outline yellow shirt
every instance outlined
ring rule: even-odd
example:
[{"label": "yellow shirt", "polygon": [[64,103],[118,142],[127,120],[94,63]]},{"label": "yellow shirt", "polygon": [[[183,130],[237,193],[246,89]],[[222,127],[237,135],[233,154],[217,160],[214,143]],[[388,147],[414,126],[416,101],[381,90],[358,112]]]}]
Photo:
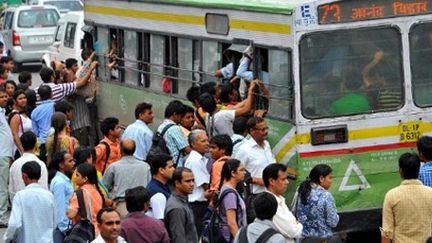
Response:
[{"label": "yellow shirt", "polygon": [[413,179],[409,180],[403,180],[399,186],[388,191],[384,199],[383,212],[383,224],[381,230],[381,235],[393,240],[391,241],[394,243],[414,243],[425,242],[428,237],[432,235],[432,188],[425,186],[417,179]]}]

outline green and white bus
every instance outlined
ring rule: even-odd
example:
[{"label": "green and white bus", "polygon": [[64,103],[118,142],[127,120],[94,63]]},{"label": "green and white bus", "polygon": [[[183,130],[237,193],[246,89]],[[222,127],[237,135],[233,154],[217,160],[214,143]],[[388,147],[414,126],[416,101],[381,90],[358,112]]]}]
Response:
[{"label": "green and white bus", "polygon": [[[286,164],[290,172],[298,176],[297,184],[304,179],[315,164],[324,163],[332,166],[334,179],[330,191],[334,195],[341,218],[338,230],[347,232],[379,227],[383,199],[386,192],[400,183],[397,160],[402,153],[415,150],[415,143],[419,136],[432,133],[432,58],[432,0],[348,0],[342,1],[269,0],[85,0],[85,21],[93,30],[99,62],[98,105],[100,117],[118,116],[124,126],[134,121],[133,111],[136,103],[144,101],[152,102],[156,114],[155,125],[162,121],[165,106],[171,99],[185,99],[185,93],[192,85],[217,80],[213,73],[228,63],[222,53],[232,44],[251,44],[263,61],[255,65],[255,71],[264,70],[268,72],[270,96],[268,118],[270,143],[278,162]],[[118,73],[114,76],[107,67],[110,45],[114,38],[117,43]],[[162,79],[170,76],[171,88],[168,93],[164,92]],[[289,203],[296,188],[292,183],[287,196]]]}]

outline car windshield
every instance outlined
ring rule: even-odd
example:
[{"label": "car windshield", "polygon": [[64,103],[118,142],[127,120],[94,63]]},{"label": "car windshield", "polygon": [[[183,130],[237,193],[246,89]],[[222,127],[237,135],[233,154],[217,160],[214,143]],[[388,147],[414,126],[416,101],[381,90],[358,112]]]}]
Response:
[{"label": "car windshield", "polygon": [[53,9],[29,9],[31,10],[26,10],[22,11],[19,13],[18,22],[18,27],[25,28],[43,27],[47,27],[56,26],[59,16],[57,12]]},{"label": "car windshield", "polygon": [[57,7],[57,8],[60,12],[75,11],[79,11],[83,10],[83,6],[81,5],[79,1],[47,1],[43,4],[47,5],[51,5]]}]

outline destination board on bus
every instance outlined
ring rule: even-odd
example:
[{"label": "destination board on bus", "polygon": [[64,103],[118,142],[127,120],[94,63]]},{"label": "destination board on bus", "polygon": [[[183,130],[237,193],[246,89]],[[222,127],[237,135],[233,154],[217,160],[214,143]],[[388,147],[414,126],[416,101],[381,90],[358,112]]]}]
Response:
[{"label": "destination board on bus", "polygon": [[321,5],[318,6],[318,12],[319,24],[329,24],[350,22],[384,18],[405,16],[412,15],[432,13],[432,0],[361,0],[363,1],[355,0],[350,0],[346,1],[335,2]]}]

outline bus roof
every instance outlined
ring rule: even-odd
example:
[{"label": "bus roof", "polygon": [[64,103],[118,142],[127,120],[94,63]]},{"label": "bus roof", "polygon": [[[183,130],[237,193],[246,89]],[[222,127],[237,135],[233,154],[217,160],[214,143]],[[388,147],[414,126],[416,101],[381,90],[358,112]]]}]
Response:
[{"label": "bus roof", "polygon": [[294,12],[294,8],[303,2],[309,2],[312,0],[137,0],[135,1],[148,2],[162,4],[182,5],[186,6],[201,7],[211,8],[230,9],[259,12],[274,13],[290,15]]}]

